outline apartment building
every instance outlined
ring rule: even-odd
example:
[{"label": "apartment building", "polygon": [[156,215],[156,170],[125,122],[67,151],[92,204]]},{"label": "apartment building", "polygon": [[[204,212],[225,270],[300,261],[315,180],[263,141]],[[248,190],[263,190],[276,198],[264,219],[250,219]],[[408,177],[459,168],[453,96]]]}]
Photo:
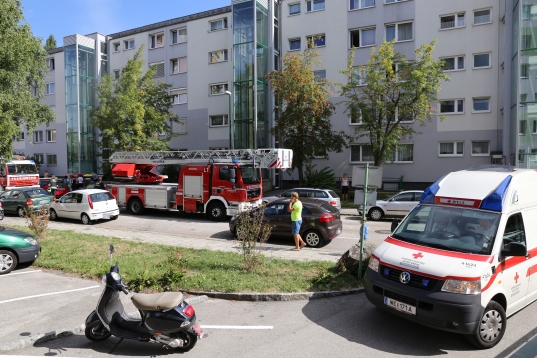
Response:
[{"label": "apartment building", "polygon": [[[258,148],[278,145],[268,131],[273,124],[272,97],[263,76],[271,70],[280,68],[284,54],[305,50],[309,37],[316,42],[323,64],[315,69],[317,75],[334,82],[345,82],[339,70],[345,68],[350,51],[355,51],[354,65],[365,65],[372,50],[384,40],[395,39],[395,48],[411,60],[418,46],[438,39],[434,56],[445,61],[450,80],[442,85],[438,103],[431,103],[445,119],[435,118],[425,126],[409,123],[420,133],[411,138],[402,138],[390,162],[384,164],[384,178],[403,178],[405,189],[422,188],[449,172],[492,162],[532,168],[537,150],[533,144],[537,134],[537,90],[533,90],[537,41],[533,35],[536,0],[289,0],[272,2],[265,0],[232,0],[230,6],[181,17],[105,36],[98,33],[86,36],[74,35],[64,38],[64,47],[49,52],[53,68],[47,78],[47,95],[43,101],[56,109],[57,120],[47,128],[40,126],[32,138],[21,137],[14,143],[16,151],[43,156],[43,170],[60,175],[67,172],[90,171],[99,165],[92,146],[97,130],[87,125],[87,110],[95,106],[95,101],[84,89],[94,88],[100,76],[106,72],[118,77],[122,68],[142,45],[145,66],[156,65],[155,80],[170,83],[175,97],[173,109],[182,120],[171,129],[179,135],[170,142],[173,149],[192,150],[227,148]],[[341,153],[328,153],[328,157],[316,159],[317,168],[331,167],[337,176],[352,172],[352,166],[372,161],[370,145],[362,137]],[[69,78],[74,79],[65,49],[77,43],[78,54],[93,48],[94,71],[89,82],[80,62],[76,68],[78,101],[69,96]],[[341,103],[344,99],[335,91],[332,99],[338,106],[332,118],[333,129],[353,134],[356,124],[345,112]],[[297,174],[282,173],[281,178],[290,184],[298,179]],[[272,177],[277,186],[279,178]]]}]

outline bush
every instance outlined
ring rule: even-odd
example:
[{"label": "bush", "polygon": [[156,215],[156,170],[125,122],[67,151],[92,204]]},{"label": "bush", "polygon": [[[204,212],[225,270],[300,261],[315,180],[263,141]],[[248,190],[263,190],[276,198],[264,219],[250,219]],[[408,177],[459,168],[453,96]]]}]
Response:
[{"label": "bush", "polygon": [[243,266],[246,271],[253,271],[261,262],[263,258],[261,252],[263,244],[269,239],[271,232],[273,226],[263,222],[265,203],[262,206],[241,212],[236,216],[236,227],[238,247],[239,252],[242,254],[244,259]]},{"label": "bush", "polygon": [[28,212],[25,216],[26,221],[29,227],[35,235],[39,242],[40,241],[46,239],[47,229],[48,231],[49,215],[48,208],[43,206],[36,212],[32,211]]},{"label": "bush", "polygon": [[319,171],[314,169],[316,165],[308,164],[310,165],[306,165],[304,186],[308,187],[330,189],[334,189],[336,182],[334,173],[331,168],[326,167]]}]

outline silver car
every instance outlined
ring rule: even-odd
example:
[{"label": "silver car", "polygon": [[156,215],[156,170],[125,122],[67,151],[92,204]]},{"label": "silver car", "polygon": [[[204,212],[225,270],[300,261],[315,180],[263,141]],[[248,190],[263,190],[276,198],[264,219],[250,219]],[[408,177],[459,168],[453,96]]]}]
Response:
[{"label": "silver car", "polygon": [[[386,200],[377,200],[376,205],[374,206],[366,206],[367,211],[366,214],[371,220],[375,221],[380,220],[385,217],[404,217],[415,207],[419,204],[423,191],[415,190],[417,191],[404,191],[397,194]],[[358,209],[358,212],[361,216],[363,207],[361,205]]]},{"label": "silver car", "polygon": [[314,198],[325,201],[335,207],[339,210],[341,209],[341,203],[340,199],[336,193],[332,190],[328,189],[312,188],[293,188],[295,189],[290,189],[281,194],[277,196],[265,197],[262,198],[262,202],[269,203],[275,200],[283,198],[289,198],[292,192],[298,192],[300,198]]}]

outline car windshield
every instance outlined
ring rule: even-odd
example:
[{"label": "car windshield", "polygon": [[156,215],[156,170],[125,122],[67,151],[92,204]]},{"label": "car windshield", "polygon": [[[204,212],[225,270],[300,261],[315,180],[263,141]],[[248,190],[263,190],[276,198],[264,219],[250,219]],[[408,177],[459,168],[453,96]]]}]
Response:
[{"label": "car windshield", "polygon": [[92,202],[102,202],[110,200],[115,200],[113,196],[108,192],[102,192],[98,193],[90,194],[90,199],[91,197]]},{"label": "car windshield", "polygon": [[393,237],[400,240],[425,246],[467,253],[489,255],[492,249],[500,217],[500,213],[495,213],[466,208],[419,205],[403,220],[394,233]]},{"label": "car windshield", "polygon": [[7,165],[8,169],[8,173],[11,175],[16,174],[37,174],[37,170],[35,164],[9,164]]},{"label": "car windshield", "polygon": [[49,195],[46,191],[40,188],[35,188],[37,189],[29,190],[25,191],[26,195],[27,195],[31,198],[42,196],[46,196]]},{"label": "car windshield", "polygon": [[251,167],[241,167],[240,170],[243,184],[256,184],[261,183],[261,180],[260,169]]}]

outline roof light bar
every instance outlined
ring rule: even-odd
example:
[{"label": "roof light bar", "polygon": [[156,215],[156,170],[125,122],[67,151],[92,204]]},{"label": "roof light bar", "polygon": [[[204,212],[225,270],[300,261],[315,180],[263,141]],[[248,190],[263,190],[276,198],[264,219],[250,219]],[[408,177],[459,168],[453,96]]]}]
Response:
[{"label": "roof light bar", "polygon": [[438,191],[440,187],[439,184],[445,177],[444,175],[424,191],[421,197],[420,202],[421,203],[425,203],[434,204],[435,202],[435,196]]},{"label": "roof light bar", "polygon": [[507,176],[497,188],[482,201],[480,208],[482,209],[496,211],[501,212],[502,208],[503,200],[507,192],[508,187],[513,176]]}]

